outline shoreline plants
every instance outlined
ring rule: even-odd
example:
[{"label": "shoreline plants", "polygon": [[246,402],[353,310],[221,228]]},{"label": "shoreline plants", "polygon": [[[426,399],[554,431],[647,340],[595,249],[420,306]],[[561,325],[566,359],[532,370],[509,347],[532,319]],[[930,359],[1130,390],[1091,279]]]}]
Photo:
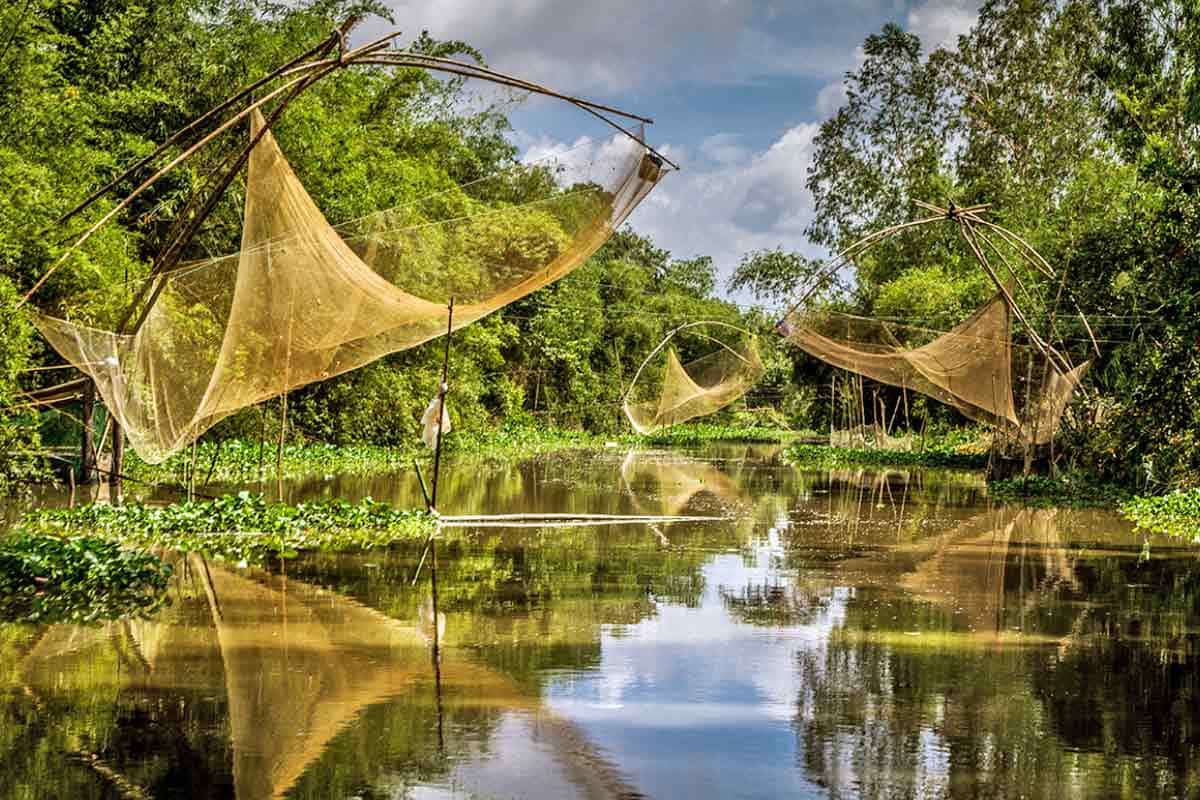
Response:
[{"label": "shoreline plants", "polygon": [[44,509],[28,513],[17,526],[26,535],[86,535],[137,547],[186,551],[240,563],[262,563],[272,558],[293,558],[302,550],[334,551],[383,547],[399,542],[422,540],[436,530],[436,517],[424,511],[400,510],[368,498],[356,503],[342,501],[302,503],[294,506],[281,503],[268,503],[263,495],[244,492],[211,500],[181,502],[163,506],[134,503],[119,506],[93,504],[70,509]]},{"label": "shoreline plants", "polygon": [[120,617],[149,615],[166,602],[166,593],[171,567],[152,554],[124,547],[117,542],[93,536],[63,536],[20,533],[0,539],[0,622],[20,622],[46,624],[65,622],[87,624]]}]

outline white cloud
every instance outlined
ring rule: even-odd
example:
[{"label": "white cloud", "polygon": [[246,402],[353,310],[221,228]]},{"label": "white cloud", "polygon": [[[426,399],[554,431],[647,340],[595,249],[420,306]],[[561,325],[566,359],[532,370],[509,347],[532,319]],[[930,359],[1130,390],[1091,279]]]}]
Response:
[{"label": "white cloud", "polygon": [[847,100],[847,93],[844,80],[832,81],[822,88],[818,94],[815,104],[815,109],[819,117],[826,118],[833,116],[837,111]]},{"label": "white cloud", "polygon": [[939,47],[951,47],[956,44],[958,37],[968,32],[978,17],[980,0],[926,0],[908,12],[906,26],[907,30],[918,35],[928,51]]},{"label": "white cloud", "polygon": [[[714,134],[704,141],[695,157],[688,150],[667,145],[661,148],[665,155],[681,164],[683,170],[669,174],[638,208],[630,220],[634,228],[682,259],[706,254],[714,258],[722,285],[744,253],[754,249],[781,247],[815,253],[803,234],[813,215],[813,205],[806,184],[818,124],[803,123],[787,130],[764,151],[754,152],[740,144],[737,136],[727,133]],[[517,134],[524,160],[560,163],[564,182],[582,178],[590,164],[605,162],[628,142],[621,136],[603,140],[582,137],[569,143]]]},{"label": "white cloud", "polygon": [[[399,25],[411,36],[426,28],[435,38],[463,40],[480,49],[492,65],[564,90],[611,94],[684,82],[715,84],[741,83],[769,76],[835,77],[848,69],[854,45],[896,13],[895,0],[807,0],[803,3],[754,3],[741,0],[609,0],[601,4],[572,0],[437,0],[385,0]],[[376,19],[357,35],[364,39],[390,26]]]},{"label": "white cloud", "polygon": [[[745,149],[731,150],[721,147],[702,148],[698,159],[683,157],[681,171],[669,175],[631,217],[632,226],[681,259],[706,254],[714,258],[722,286],[744,253],[755,249],[779,247],[817,254],[803,234],[813,215],[812,198],[805,185],[818,126],[814,123],[802,123],[787,130],[768,149],[755,153]],[[717,142],[728,142],[716,135]]]},{"label": "white cloud", "polygon": [[707,158],[719,164],[732,164],[742,161],[747,155],[746,149],[739,144],[740,136],[735,133],[718,133],[705,138],[700,145],[700,152]]}]

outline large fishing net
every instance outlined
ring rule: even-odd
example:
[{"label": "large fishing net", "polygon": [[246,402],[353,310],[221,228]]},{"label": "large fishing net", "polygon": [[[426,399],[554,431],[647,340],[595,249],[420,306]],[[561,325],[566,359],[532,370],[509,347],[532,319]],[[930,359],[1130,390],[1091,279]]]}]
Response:
[{"label": "large fishing net", "polygon": [[[728,342],[706,335],[701,338],[710,343],[712,351],[685,364],[681,362],[673,342],[678,330],[671,333],[651,354],[636,373],[623,402],[624,412],[632,425],[640,434],[647,434],[716,412],[742,397],[759,379],[764,371],[755,336],[747,336],[741,341]],[[654,358],[665,350],[665,357],[661,363],[652,365]],[[711,324],[702,322],[691,324],[703,326]]]},{"label": "large fishing net", "polygon": [[[1033,444],[1046,444],[1055,437],[1066,408],[1089,365],[1089,361],[1065,373],[1029,347],[1013,346],[1010,306],[999,293],[947,333],[883,320],[829,312],[792,313],[779,325],[779,332],[801,349],[824,362],[884,384],[918,392],[951,406],[968,418],[985,423]],[[1040,376],[1040,388],[1033,388]],[[1021,412],[1016,399],[1021,398]]]},{"label": "large fishing net", "polygon": [[[453,300],[453,328],[459,329],[564,276],[585,262],[628,216],[660,179],[659,162],[641,145],[629,138],[534,165],[523,165],[461,188],[432,195],[334,228],[302,186],[268,130],[255,147],[248,164],[242,249],[236,254],[181,266],[160,278],[155,303],[135,335],[122,335],[40,315],[35,321],[41,331],[63,357],[94,379],[104,402],[127,432],[132,446],[145,461],[158,464],[226,416],[284,392],[352,370],[385,355],[418,345],[447,332],[448,303]],[[252,121],[252,136],[265,124],[256,111]]]}]

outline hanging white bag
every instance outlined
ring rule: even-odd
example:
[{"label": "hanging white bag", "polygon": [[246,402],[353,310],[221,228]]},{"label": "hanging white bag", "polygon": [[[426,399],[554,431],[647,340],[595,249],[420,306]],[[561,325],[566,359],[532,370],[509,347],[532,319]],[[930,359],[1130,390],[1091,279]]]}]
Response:
[{"label": "hanging white bag", "polygon": [[[451,425],[448,411],[445,407],[441,392],[436,393],[427,406],[421,418],[422,430],[421,439],[431,449],[435,448],[440,428],[443,435],[451,431]],[[440,426],[438,419],[438,411],[440,405],[442,410]],[[444,385],[441,391],[445,391]]]}]

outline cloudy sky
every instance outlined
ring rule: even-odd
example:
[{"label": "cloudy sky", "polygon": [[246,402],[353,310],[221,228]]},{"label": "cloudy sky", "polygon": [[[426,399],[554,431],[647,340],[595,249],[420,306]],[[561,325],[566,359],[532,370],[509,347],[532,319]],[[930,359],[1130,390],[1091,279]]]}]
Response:
[{"label": "cloudy sky", "polygon": [[[397,26],[411,33],[427,28],[436,38],[462,39],[482,50],[492,67],[655,118],[648,138],[684,166],[682,172],[670,176],[635,213],[630,223],[680,258],[711,254],[724,277],[747,250],[780,246],[812,253],[803,235],[812,207],[804,185],[817,124],[841,102],[841,76],[855,65],[863,39],[891,20],[920,35],[928,47],[951,42],[974,22],[978,0],[554,0],[389,0]],[[583,112],[561,103],[531,99],[511,115],[521,146],[535,152],[602,134]]]}]

